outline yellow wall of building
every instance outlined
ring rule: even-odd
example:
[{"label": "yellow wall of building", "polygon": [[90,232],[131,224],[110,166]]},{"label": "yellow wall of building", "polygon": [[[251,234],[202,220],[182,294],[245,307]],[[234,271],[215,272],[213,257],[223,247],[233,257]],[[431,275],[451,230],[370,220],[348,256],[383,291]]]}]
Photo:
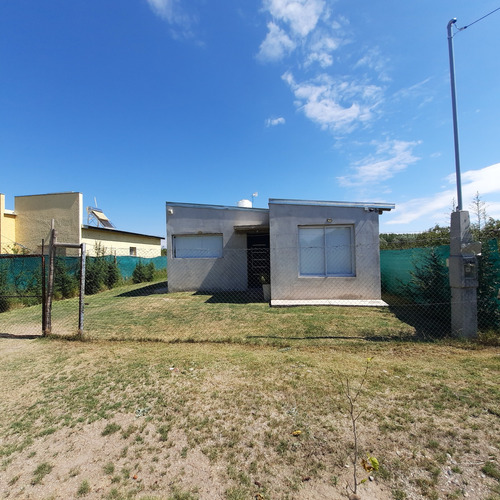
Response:
[{"label": "yellow wall of building", "polygon": [[88,255],[95,256],[95,246],[96,242],[103,248],[105,255],[127,256],[132,255],[131,249],[135,248],[135,256],[145,258],[153,258],[161,255],[161,239],[158,237],[121,232],[117,230],[86,227],[82,229],[82,242],[87,244],[86,249]]},{"label": "yellow wall of building", "polygon": [[0,253],[11,253],[16,241],[16,215],[9,210],[5,210],[5,195],[0,193]]},{"label": "yellow wall of building", "polygon": [[16,230],[16,241],[33,252],[40,251],[42,238],[47,245],[50,239],[51,222],[54,218],[58,242],[81,244],[81,223],[83,215],[82,193],[64,193],[24,196],[15,196]]}]

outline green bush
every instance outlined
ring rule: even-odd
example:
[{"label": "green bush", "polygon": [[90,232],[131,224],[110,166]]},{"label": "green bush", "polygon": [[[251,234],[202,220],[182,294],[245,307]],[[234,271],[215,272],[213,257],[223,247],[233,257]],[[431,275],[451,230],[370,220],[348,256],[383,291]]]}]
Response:
[{"label": "green bush", "polygon": [[478,326],[482,330],[487,330],[491,329],[495,330],[500,328],[500,305],[497,297],[500,287],[500,261],[498,258],[498,250],[496,240],[491,240],[483,243],[482,252],[478,264],[478,278],[479,284],[477,292]]},{"label": "green bush", "polygon": [[88,257],[86,261],[85,286],[85,293],[91,295],[107,289],[113,288],[119,281],[121,275],[115,259],[110,263],[104,256],[98,256],[96,257]]},{"label": "green bush", "polygon": [[116,258],[114,258],[113,262],[108,262],[107,265],[105,284],[109,289],[113,288],[120,280],[121,276],[117,263]]},{"label": "green bush", "polygon": [[7,279],[7,267],[4,262],[0,262],[0,313],[9,310],[10,306],[10,301],[8,297],[5,296],[9,294]]},{"label": "green bush", "polygon": [[148,282],[153,281],[154,277],[155,269],[154,262],[149,262],[148,264],[144,264],[141,259],[137,263],[135,268],[132,274],[132,279],[133,283],[137,283]]},{"label": "green bush", "polygon": [[79,287],[78,279],[74,272],[69,270],[64,258],[56,258],[54,268],[54,295],[56,299],[63,299],[75,297],[78,293]]},{"label": "green bush", "polygon": [[411,276],[410,282],[402,286],[403,295],[409,298],[417,304],[424,306],[427,315],[444,324],[450,324],[451,318],[451,291],[449,283],[449,275],[445,260],[434,248],[429,248],[427,253],[415,266],[414,270],[410,272]]}]

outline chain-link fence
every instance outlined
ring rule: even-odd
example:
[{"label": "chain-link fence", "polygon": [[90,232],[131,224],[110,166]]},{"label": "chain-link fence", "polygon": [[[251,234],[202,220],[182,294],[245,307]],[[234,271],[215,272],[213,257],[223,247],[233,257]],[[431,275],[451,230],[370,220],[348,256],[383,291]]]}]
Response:
[{"label": "chain-link fence", "polygon": [[[167,270],[167,256],[139,257],[103,255],[86,258],[84,336],[88,339],[165,341],[170,342],[237,342],[285,345],[295,342],[313,344],[360,338],[367,340],[406,339],[439,339],[450,335],[451,296],[448,269],[449,245],[408,248],[408,243],[393,242],[380,251],[380,270],[373,267],[373,259],[363,262],[356,256],[364,254],[357,247],[328,252],[313,245],[308,248],[281,250],[279,262],[270,259],[268,249],[240,249],[229,255],[216,256],[176,257],[177,262]],[[41,258],[18,255],[0,259],[0,334],[42,334]],[[500,338],[500,262],[497,240],[484,243],[479,263],[477,298],[478,332],[482,334]],[[78,258],[57,255],[55,260],[54,297],[52,308],[52,335],[75,335],[78,325],[78,289],[80,266]],[[269,287],[272,300],[273,288],[281,293],[300,298],[289,303],[298,307],[269,307]],[[294,276],[287,282],[279,272],[280,265]]]},{"label": "chain-link fence", "polygon": [[45,260],[44,256],[36,254],[28,255],[0,255],[0,334],[10,334],[18,336],[32,336],[41,334],[44,312],[42,306],[44,298],[44,291]]}]

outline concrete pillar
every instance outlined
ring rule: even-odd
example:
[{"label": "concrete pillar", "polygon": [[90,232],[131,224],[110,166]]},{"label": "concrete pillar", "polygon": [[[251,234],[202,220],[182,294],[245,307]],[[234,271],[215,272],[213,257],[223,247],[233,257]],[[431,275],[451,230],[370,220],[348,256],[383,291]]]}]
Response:
[{"label": "concrete pillar", "polygon": [[477,270],[478,266],[474,243],[471,236],[469,212],[463,210],[451,213],[449,275],[451,291],[451,327],[453,335],[463,338],[473,338],[477,336],[477,289],[478,285]]}]

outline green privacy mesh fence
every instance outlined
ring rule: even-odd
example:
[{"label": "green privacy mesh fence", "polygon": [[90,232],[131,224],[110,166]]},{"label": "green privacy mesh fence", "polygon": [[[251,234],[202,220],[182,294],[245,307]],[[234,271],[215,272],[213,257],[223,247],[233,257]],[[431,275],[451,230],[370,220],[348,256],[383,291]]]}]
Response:
[{"label": "green privacy mesh fence", "polygon": [[[167,275],[167,257],[138,258],[117,256],[89,257],[86,262],[85,335],[91,339],[147,339],[171,342],[186,341],[278,342],[328,342],[347,337],[370,339],[435,339],[451,335],[451,298],[447,262],[449,246],[384,250],[380,252],[381,276],[371,272],[372,279],[365,284],[378,293],[382,287],[382,298],[388,306],[382,304],[366,307],[329,306],[324,305],[287,308],[270,307],[264,291],[271,276],[263,274],[268,280],[251,281],[247,264],[252,261],[246,248],[224,256],[224,264],[235,262],[223,272],[214,272],[204,278],[210,278],[211,288],[199,288],[199,276],[182,267],[179,272],[186,286],[185,290],[176,290],[174,286],[176,275],[171,265]],[[41,282],[40,260],[18,255],[0,259],[0,310],[0,333],[41,334],[41,308],[38,292]],[[52,334],[73,335],[78,324],[78,288],[79,262],[77,257],[57,256],[55,264]],[[500,258],[496,240],[483,245],[483,253],[479,260],[479,286],[477,290],[478,329],[480,333],[489,332],[500,338],[500,304],[498,298],[500,283]],[[354,292],[350,279],[330,277],[304,280],[303,294],[313,296],[321,283],[328,286],[326,293],[344,294],[348,299]],[[225,287],[226,281],[244,280],[249,285],[238,290]],[[291,248],[281,256],[284,263],[297,249]],[[356,272],[361,275],[363,263],[359,257],[356,261]],[[34,297],[20,297],[35,289]],[[361,249],[353,248],[353,254],[362,255]],[[206,261],[198,260],[194,264],[201,266]]]},{"label": "green privacy mesh fence", "polygon": [[446,260],[450,255],[449,245],[442,245],[437,247],[387,250],[380,250],[381,279],[382,289],[385,293],[396,294],[400,293],[402,288],[410,283],[412,279],[412,274],[417,266],[421,264],[429,254],[431,248],[432,248],[444,267],[446,267]]},{"label": "green privacy mesh fence", "polygon": [[[441,337],[450,334],[451,302],[451,292],[448,269],[449,245],[441,245],[436,247],[382,250],[380,254],[381,268],[381,283],[384,300],[389,304],[392,311],[405,322],[412,325],[424,337]],[[500,335],[500,257],[497,240],[492,239],[483,244],[482,253],[478,258],[477,319],[479,332],[492,332],[496,335]]]}]

